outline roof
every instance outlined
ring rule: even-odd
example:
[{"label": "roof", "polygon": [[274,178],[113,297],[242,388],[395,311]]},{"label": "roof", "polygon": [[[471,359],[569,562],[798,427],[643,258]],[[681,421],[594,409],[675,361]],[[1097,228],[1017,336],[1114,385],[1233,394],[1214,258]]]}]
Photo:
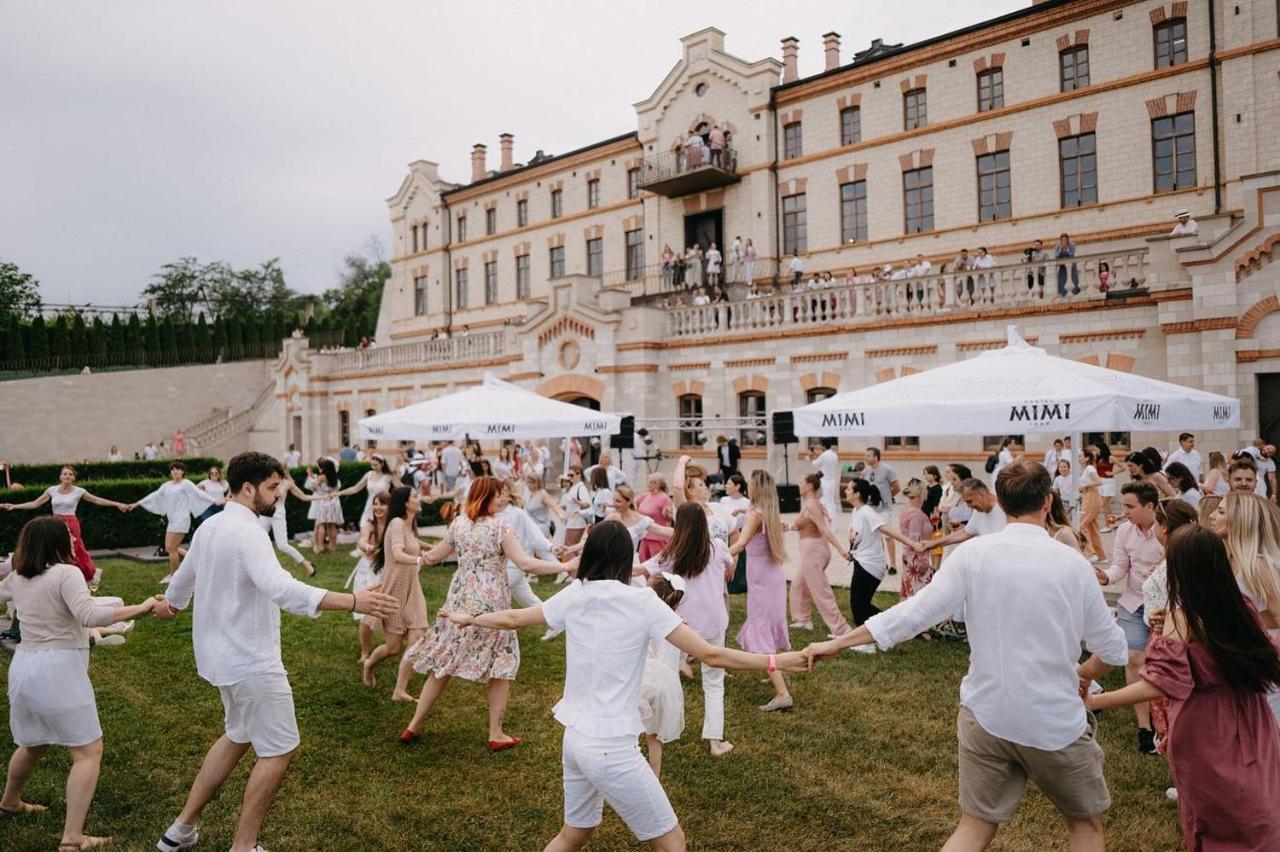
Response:
[{"label": "roof", "polygon": [[494,181],[507,178],[533,169],[537,169],[597,148],[603,147],[630,139],[635,140],[639,145],[638,132],[632,131],[627,133],[578,148],[562,154],[546,157],[519,167],[497,172],[483,179],[466,184],[459,185],[441,194],[445,198],[454,193],[473,189]]},{"label": "roof", "polygon": [[886,45],[873,43],[873,48],[856,53],[854,61],[835,68],[772,87],[772,91],[782,91],[843,73],[856,68],[862,68],[892,57],[896,57],[965,35],[996,27],[1008,22],[1072,4],[1078,0],[1043,0],[1043,1],[991,19],[907,45]]}]

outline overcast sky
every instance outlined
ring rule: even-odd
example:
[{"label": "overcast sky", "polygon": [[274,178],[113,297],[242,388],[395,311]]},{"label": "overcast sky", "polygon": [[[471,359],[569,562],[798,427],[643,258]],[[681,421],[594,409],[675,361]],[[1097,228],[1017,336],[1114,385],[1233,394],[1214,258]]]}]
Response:
[{"label": "overcast sky", "polygon": [[522,2],[371,0],[361,4],[330,0],[112,0],[0,1],[0,259],[17,263],[40,279],[44,301],[128,305],[164,262],[188,255],[247,267],[278,255],[292,287],[310,293],[332,286],[343,255],[377,238],[388,245],[386,199],[397,190],[410,160],[437,160],[446,179],[466,181],[472,143],[488,144],[490,168],[497,164],[499,132],[515,133],[515,160],[525,162],[537,147],[556,154],[635,129],[633,103],[648,96],[680,56],[678,37],[710,25],[726,32],[726,50],[750,61],[779,54],[782,36],[799,37],[801,75],[822,70],[821,34],[834,29],[843,35],[842,62],[877,36],[890,43],[916,41],[1029,5],[1030,0],[847,0],[840,2]]}]

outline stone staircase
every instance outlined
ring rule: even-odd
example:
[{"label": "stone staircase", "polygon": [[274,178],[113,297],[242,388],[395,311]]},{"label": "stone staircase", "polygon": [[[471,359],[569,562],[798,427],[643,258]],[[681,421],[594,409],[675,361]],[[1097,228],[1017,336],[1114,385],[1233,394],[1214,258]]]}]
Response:
[{"label": "stone staircase", "polygon": [[233,415],[227,408],[217,409],[207,418],[184,430],[189,448],[188,453],[194,455],[211,452],[219,446],[240,435],[248,432],[271,401],[275,390],[275,382],[269,382],[249,407]]}]

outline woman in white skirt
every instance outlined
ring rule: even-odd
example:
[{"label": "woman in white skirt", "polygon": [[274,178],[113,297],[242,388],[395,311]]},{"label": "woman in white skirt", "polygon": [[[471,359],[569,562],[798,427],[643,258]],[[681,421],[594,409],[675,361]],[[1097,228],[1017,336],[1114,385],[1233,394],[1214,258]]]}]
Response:
[{"label": "woman in white skirt", "polygon": [[20,533],[13,561],[13,571],[0,586],[0,605],[12,600],[21,618],[23,639],[15,652],[8,674],[8,694],[11,735],[17,747],[9,761],[7,781],[0,803],[0,811],[10,816],[44,811],[46,807],[22,801],[24,784],[49,745],[69,747],[72,761],[66,787],[67,802],[64,829],[57,849],[66,852],[105,845],[109,839],[83,834],[87,812],[97,784],[102,750],[102,736],[93,688],[88,677],[89,629],[128,620],[151,611],[156,602],[153,598],[138,606],[104,606],[94,601],[74,561],[74,546],[69,530],[59,517],[45,516],[28,521]]},{"label": "woman in white skirt", "polygon": [[[679,648],[664,640],[650,639],[641,683],[638,709],[645,733],[649,764],[656,776],[660,777],[664,744],[678,739],[683,731],[685,722],[683,690],[680,681],[680,666],[683,655]],[[686,591],[684,577],[663,571],[655,580],[652,587],[659,598],[673,610],[677,609]]]},{"label": "woman in white skirt", "polygon": [[805,653],[755,654],[714,646],[701,638],[649,589],[630,586],[634,553],[630,534],[622,524],[611,520],[595,526],[584,547],[577,580],[539,606],[479,614],[443,611],[439,614],[464,627],[473,625],[501,630],[541,624],[566,631],[566,678],[562,697],[552,712],[565,728],[562,753],[565,824],[545,849],[552,852],[583,849],[600,820],[607,801],[639,840],[650,842],[657,850],[684,850],[685,837],[663,788],[640,752],[637,736],[645,731],[639,713],[639,695],[649,640],[669,641],[682,651],[716,666],[756,670],[800,672],[811,668]]},{"label": "woman in white skirt", "polygon": [[[382,492],[374,496],[372,511],[372,518],[361,525],[361,536],[356,546],[361,555],[344,586],[355,594],[377,583],[377,573],[374,567],[374,561],[381,548],[387,521],[387,510],[390,499],[390,492]],[[362,663],[367,659],[374,646],[372,629],[363,623],[363,615],[353,612],[352,617],[361,624],[359,628],[360,659]]]},{"label": "woman in white skirt", "polygon": [[367,498],[360,520],[361,525],[373,516],[373,503],[376,496],[381,493],[388,493],[396,483],[386,458],[380,454],[375,453],[370,456],[370,469],[353,485],[338,492],[337,496],[341,497],[357,493],[363,489],[367,491]]},{"label": "woman in white skirt", "polygon": [[324,552],[327,543],[330,553],[337,550],[337,534],[344,522],[343,511],[339,497],[340,483],[336,464],[330,458],[322,458],[309,473],[305,486],[312,490],[314,499],[308,512],[308,518],[314,522],[313,551],[317,553]]}]

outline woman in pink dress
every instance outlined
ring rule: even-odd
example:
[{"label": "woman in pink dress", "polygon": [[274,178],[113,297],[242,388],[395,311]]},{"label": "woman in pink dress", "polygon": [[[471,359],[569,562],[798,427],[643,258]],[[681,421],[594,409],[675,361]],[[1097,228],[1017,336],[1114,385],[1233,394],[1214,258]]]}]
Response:
[{"label": "woman in pink dress", "polygon": [[[924,512],[922,507],[927,494],[925,486],[918,479],[911,479],[903,490],[909,504],[902,512],[899,518],[900,532],[909,539],[915,541],[928,541],[932,536],[933,528],[928,516]],[[905,599],[922,590],[931,581],[934,571],[932,561],[928,552],[920,553],[907,548],[904,557],[904,570],[901,580],[901,596]]]},{"label": "woman in pink dress", "polygon": [[1181,824],[1187,849],[1272,852],[1280,848],[1280,733],[1266,701],[1266,691],[1280,684],[1280,654],[1266,635],[1256,609],[1240,594],[1224,544],[1211,531],[1189,524],[1171,535],[1167,552],[1168,613],[1162,635],[1151,642],[1138,682],[1114,692],[1091,695],[1086,701],[1093,710],[1129,705],[1164,697],[1170,699],[1167,756],[1177,791]]},{"label": "woman in pink dress", "polygon": [[[422,564],[437,564],[456,551],[459,565],[453,576],[443,610],[471,614],[506,610],[510,600],[505,562],[509,559],[525,572],[555,575],[563,570],[562,564],[533,558],[522,547],[517,536],[495,510],[503,485],[494,477],[478,477],[470,487],[463,512],[451,524],[443,540],[421,557]],[[489,711],[489,750],[500,751],[519,745],[521,740],[503,733],[503,722],[511,685],[520,664],[519,646],[514,631],[460,626],[439,614],[432,630],[416,648],[414,670],[430,675],[420,694],[412,720],[401,736],[402,743],[413,743],[428,712],[453,677],[487,683]]]},{"label": "woman in pink dress", "polygon": [[[652,473],[647,480],[648,491],[638,498],[635,508],[641,514],[646,516],[655,524],[664,527],[670,525],[674,517],[674,505],[665,478],[659,473]],[[638,557],[641,563],[651,559],[663,550],[669,539],[647,531],[639,546]]]},{"label": "woman in pink dress", "polygon": [[[745,651],[768,654],[791,650],[787,624],[787,585],[782,566],[787,557],[783,541],[783,529],[778,507],[776,485],[772,476],[765,470],[752,471],[750,490],[752,505],[747,514],[742,533],[729,551],[734,558],[744,550],[747,554],[747,616],[736,637],[739,646]],[[770,678],[775,696],[760,708],[765,711],[786,710],[795,705],[781,672],[770,672]]]}]

